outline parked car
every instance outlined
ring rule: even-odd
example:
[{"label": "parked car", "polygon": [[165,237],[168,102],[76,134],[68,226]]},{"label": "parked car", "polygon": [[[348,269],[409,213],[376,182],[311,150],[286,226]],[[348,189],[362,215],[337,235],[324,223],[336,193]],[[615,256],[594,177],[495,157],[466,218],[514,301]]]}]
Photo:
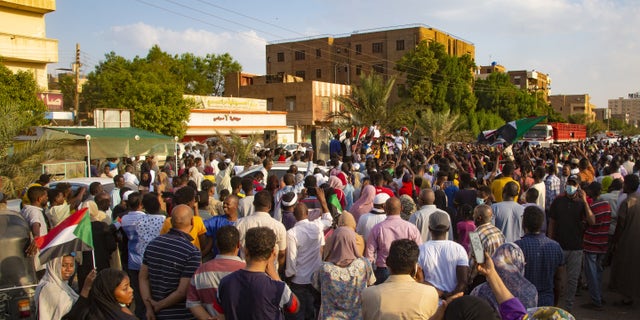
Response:
[{"label": "parked car", "polygon": [[[286,174],[292,164],[295,164],[298,168],[298,173],[306,174],[308,166],[308,162],[300,162],[292,163],[289,162],[285,163],[274,163],[268,174],[275,175],[280,179]],[[250,167],[237,175],[242,178],[247,177],[253,178],[256,172],[261,171],[262,165],[255,165]],[[324,172],[328,172],[328,167],[319,166],[313,163],[312,168],[320,168]]]},{"label": "parked car", "polygon": [[10,210],[1,210],[0,215],[0,256],[0,319],[37,319],[34,297],[37,284],[33,259],[26,256],[25,251],[30,242],[30,230],[29,225],[18,212]]}]

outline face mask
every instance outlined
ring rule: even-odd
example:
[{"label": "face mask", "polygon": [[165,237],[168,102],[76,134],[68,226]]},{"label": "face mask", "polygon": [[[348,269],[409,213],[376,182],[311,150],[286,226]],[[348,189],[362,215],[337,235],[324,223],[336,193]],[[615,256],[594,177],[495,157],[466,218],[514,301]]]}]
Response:
[{"label": "face mask", "polygon": [[571,196],[575,194],[576,193],[578,188],[575,186],[567,185],[565,188],[566,193]]},{"label": "face mask", "polygon": [[485,203],[485,199],[481,198],[476,198],[476,204],[479,205],[483,205]]}]

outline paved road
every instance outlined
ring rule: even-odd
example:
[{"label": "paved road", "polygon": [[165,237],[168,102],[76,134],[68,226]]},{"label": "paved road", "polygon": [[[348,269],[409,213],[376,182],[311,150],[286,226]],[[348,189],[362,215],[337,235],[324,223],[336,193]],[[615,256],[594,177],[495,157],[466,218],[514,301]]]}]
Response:
[{"label": "paved road", "polygon": [[634,305],[623,307],[614,305],[614,302],[621,300],[621,296],[608,290],[610,268],[607,268],[604,273],[604,291],[603,296],[606,303],[603,311],[595,311],[581,307],[582,304],[585,304],[590,302],[589,294],[587,290],[581,290],[576,298],[576,303],[572,313],[578,320],[599,320],[603,319],[610,320],[640,320],[640,300],[635,301]]}]

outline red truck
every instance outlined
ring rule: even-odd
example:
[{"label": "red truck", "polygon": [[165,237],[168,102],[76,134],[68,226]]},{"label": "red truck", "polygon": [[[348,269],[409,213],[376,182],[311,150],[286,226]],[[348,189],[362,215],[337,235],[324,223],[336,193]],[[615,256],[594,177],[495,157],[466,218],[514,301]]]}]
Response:
[{"label": "red truck", "polygon": [[539,144],[542,146],[549,146],[555,143],[562,143],[582,141],[586,139],[586,125],[556,122],[549,123],[539,124],[535,126],[526,133],[525,134],[522,140],[527,141],[533,144]]}]

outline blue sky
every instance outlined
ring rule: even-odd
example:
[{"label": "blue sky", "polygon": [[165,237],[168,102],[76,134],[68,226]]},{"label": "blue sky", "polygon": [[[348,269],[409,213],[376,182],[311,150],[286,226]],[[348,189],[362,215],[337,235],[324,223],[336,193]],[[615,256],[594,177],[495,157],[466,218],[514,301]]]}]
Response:
[{"label": "blue sky", "polygon": [[270,41],[328,34],[339,35],[367,29],[419,23],[434,27],[474,43],[476,47],[476,65],[487,65],[495,61],[511,70],[534,70],[549,74],[552,80],[552,94],[590,94],[593,103],[600,108],[607,107],[607,99],[615,99],[640,90],[640,40],[640,2],[635,0],[399,0],[392,1],[372,0],[229,1],[201,0],[57,0],[57,11],[46,15],[47,36],[59,40],[59,63],[48,67],[51,74],[57,68],[68,68],[74,59],[76,42],[81,44],[83,72],[89,72],[110,50],[127,58],[145,54],[154,43],[172,54],[190,52],[200,55],[228,52],[243,65],[243,71],[259,74],[265,73],[265,44]]}]

